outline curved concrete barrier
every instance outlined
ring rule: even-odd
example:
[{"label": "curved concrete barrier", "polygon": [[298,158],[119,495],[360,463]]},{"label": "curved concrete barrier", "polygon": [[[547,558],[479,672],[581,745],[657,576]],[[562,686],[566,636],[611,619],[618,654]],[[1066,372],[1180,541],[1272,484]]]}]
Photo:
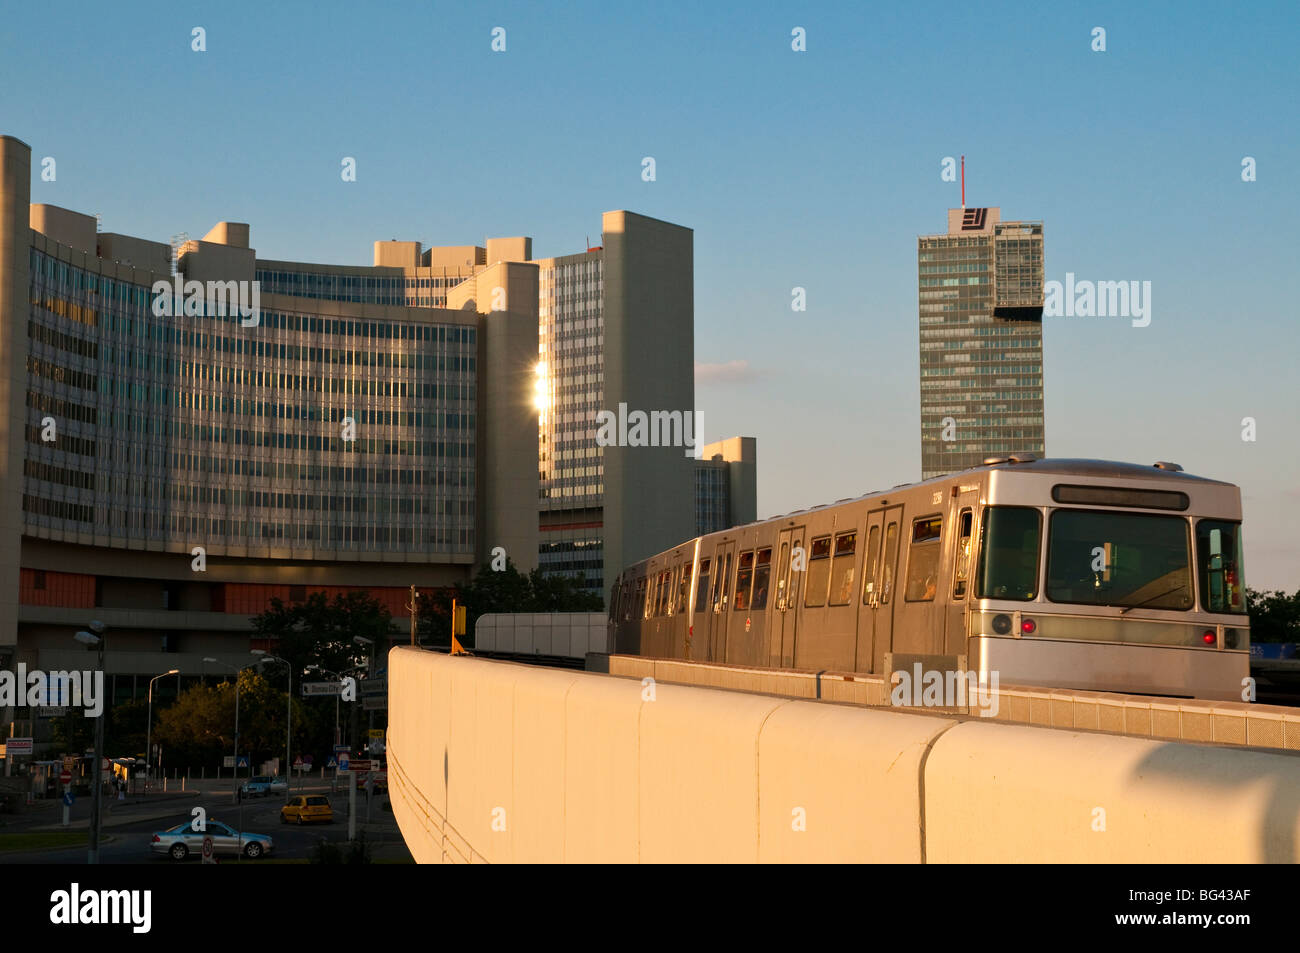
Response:
[{"label": "curved concrete barrier", "polygon": [[916,861],[921,860],[919,771],[929,744],[955,721],[573,672],[397,648],[390,655],[389,779],[395,815],[414,857],[421,862],[519,862]]},{"label": "curved concrete barrier", "polygon": [[389,786],[396,819],[415,858],[421,862],[1213,862],[1294,861],[1300,858],[1300,757],[1290,753],[1205,746],[836,704],[450,656],[403,647],[389,653]]},{"label": "curved concrete barrier", "polygon": [[1295,754],[1179,743],[974,721],[957,725],[936,742],[925,766],[927,860],[931,862],[1208,863],[1296,862],[1300,857],[1300,758]]}]

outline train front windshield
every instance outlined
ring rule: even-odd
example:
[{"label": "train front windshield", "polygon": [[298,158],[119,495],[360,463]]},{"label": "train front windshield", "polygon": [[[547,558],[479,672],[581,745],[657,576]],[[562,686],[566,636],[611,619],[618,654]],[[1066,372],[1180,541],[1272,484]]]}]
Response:
[{"label": "train front windshield", "polygon": [[1057,510],[1050,516],[1046,596],[1053,602],[1155,609],[1186,610],[1194,605],[1188,521],[1181,517],[1105,511]]},{"label": "train front windshield", "polygon": [[[1199,583],[1203,611],[1236,614],[1246,613],[1240,523],[1209,519],[1188,521],[1184,517],[1101,510],[1057,509],[1050,514],[1047,535],[1046,599],[1055,603],[1186,611],[1195,607],[1194,573]],[[1042,514],[1029,507],[995,506],[986,510],[976,585],[978,598],[1030,601],[1037,597]]]}]

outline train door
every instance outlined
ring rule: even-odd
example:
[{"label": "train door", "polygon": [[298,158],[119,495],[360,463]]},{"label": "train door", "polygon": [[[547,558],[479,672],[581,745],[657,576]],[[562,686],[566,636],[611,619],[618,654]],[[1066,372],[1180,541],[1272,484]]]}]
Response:
[{"label": "train door", "polygon": [[776,574],[772,617],[769,629],[769,666],[789,668],[793,666],[799,600],[801,596],[803,572],[806,568],[807,555],[804,545],[805,528],[801,526],[781,530],[778,536],[776,550]]},{"label": "train door", "polygon": [[728,625],[727,654],[725,661],[738,665],[758,666],[766,663],[766,645],[764,641],[766,610],[768,605],[772,547],[753,544],[740,547],[736,557],[736,579]]},{"label": "train door", "polygon": [[946,581],[947,597],[944,613],[944,639],[942,653],[952,655],[964,655],[967,651],[966,643],[967,627],[966,611],[971,588],[973,584],[975,521],[980,488],[973,487],[956,496],[950,522],[952,528],[953,546],[950,578]]},{"label": "train door", "polygon": [[713,563],[712,597],[709,624],[707,660],[718,662],[725,661],[726,638],[726,630],[731,603],[731,586],[734,573],[735,542],[719,542],[714,550]]},{"label": "train door", "polygon": [[895,582],[900,544],[902,506],[893,506],[869,512],[866,523],[867,549],[863,575],[863,607],[865,616],[859,633],[857,666],[859,671],[882,672],[884,655],[892,650],[894,606],[896,599]]}]

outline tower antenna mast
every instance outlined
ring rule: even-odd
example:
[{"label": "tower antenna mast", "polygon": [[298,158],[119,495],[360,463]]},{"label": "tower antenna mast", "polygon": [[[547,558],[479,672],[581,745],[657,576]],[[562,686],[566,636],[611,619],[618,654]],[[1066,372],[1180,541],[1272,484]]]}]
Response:
[{"label": "tower antenna mast", "polygon": [[964,154],[961,157],[961,206],[964,211],[966,206],[965,197],[965,184],[964,161]]}]

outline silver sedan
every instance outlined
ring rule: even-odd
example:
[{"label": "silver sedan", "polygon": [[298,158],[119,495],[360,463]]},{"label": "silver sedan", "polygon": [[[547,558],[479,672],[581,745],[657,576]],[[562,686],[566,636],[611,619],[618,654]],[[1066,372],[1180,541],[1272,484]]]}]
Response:
[{"label": "silver sedan", "polygon": [[191,855],[201,856],[204,838],[209,835],[212,839],[214,853],[234,856],[242,853],[247,859],[259,859],[274,850],[270,836],[236,831],[224,823],[209,819],[206,823],[206,830],[195,831],[190,821],[183,822],[167,830],[156,832],[152,835],[151,850],[154,854],[167,855],[176,860],[182,860]]}]

